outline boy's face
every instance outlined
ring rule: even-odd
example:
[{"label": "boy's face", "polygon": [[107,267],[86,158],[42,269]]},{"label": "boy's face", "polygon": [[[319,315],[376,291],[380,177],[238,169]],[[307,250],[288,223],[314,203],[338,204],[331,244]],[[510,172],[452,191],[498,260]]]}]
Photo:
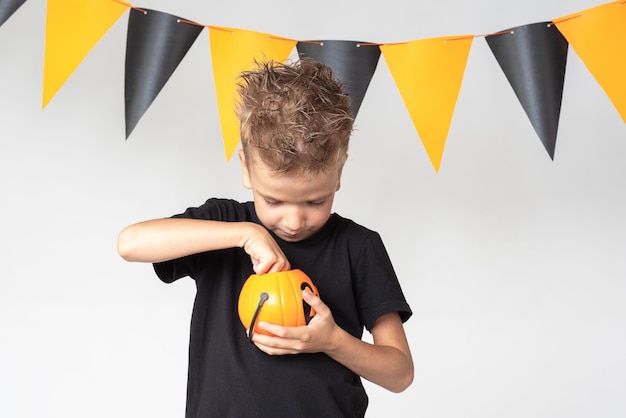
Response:
[{"label": "boy's face", "polygon": [[340,188],[341,168],[309,176],[297,176],[285,174],[276,174],[263,163],[257,159],[250,161],[246,165],[245,154],[240,150],[239,155],[242,167],[244,187],[252,191],[257,215],[264,226],[286,241],[295,242],[311,237],[321,229],[330,217],[335,193]]}]

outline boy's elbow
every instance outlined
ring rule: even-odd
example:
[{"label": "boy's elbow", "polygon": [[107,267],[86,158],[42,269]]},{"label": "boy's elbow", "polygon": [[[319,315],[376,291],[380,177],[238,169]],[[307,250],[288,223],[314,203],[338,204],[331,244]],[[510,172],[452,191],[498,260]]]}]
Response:
[{"label": "boy's elbow", "polygon": [[402,363],[397,366],[399,366],[397,375],[392,384],[387,387],[388,390],[394,393],[400,393],[404,391],[413,383],[414,379],[414,364],[410,352],[406,352],[404,356]]},{"label": "boy's elbow", "polygon": [[399,393],[403,392],[413,383],[414,377],[414,370],[412,366],[406,370],[396,381],[392,386],[388,388],[391,392],[395,393]]},{"label": "boy's elbow", "polygon": [[133,249],[132,242],[131,233],[128,228],[123,229],[118,236],[117,243],[117,252],[124,260],[129,261],[134,261],[132,247]]}]

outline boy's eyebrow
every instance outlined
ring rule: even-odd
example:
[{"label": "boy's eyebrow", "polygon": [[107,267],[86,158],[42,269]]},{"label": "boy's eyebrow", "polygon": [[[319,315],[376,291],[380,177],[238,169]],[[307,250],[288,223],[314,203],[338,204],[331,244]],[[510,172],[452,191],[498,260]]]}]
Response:
[{"label": "boy's eyebrow", "polygon": [[[319,196],[312,199],[308,199],[307,198],[306,203],[313,202],[323,201],[329,198],[334,193],[329,193],[322,196]],[[272,201],[281,202],[284,200],[280,199],[279,199],[266,194],[258,190],[257,191],[257,192],[263,199]]]},{"label": "boy's eyebrow", "polygon": [[311,203],[312,202],[318,202],[327,200],[332,194],[332,193],[326,195],[317,197],[316,198],[307,200],[307,202]]}]

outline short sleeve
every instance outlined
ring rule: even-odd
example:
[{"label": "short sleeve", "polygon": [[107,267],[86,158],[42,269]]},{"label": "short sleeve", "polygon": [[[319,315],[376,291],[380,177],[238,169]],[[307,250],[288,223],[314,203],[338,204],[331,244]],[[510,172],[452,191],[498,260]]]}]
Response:
[{"label": "short sleeve", "polygon": [[[223,221],[229,222],[246,221],[251,221],[253,208],[252,203],[240,203],[231,199],[225,199],[211,198],[199,207],[189,207],[182,213],[171,216],[174,218],[182,218]],[[153,264],[154,271],[161,280],[166,283],[171,283],[183,277],[189,276],[194,278],[198,266],[200,255],[195,254],[188,256]],[[205,257],[209,256],[205,253]]]},{"label": "short sleeve", "polygon": [[393,312],[398,312],[403,323],[411,317],[412,312],[406,300],[386,249],[379,234],[373,231],[364,242],[357,260],[357,284],[356,288],[357,298],[359,304],[364,325],[369,331],[377,319],[386,314]]}]

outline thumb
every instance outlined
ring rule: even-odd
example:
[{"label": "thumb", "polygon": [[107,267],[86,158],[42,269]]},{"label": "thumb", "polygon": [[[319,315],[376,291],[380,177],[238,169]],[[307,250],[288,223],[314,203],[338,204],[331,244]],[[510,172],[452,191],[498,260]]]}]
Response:
[{"label": "thumb", "polygon": [[303,300],[307,303],[317,311],[318,311],[318,308],[323,307],[325,306],[323,302],[321,301],[320,297],[316,295],[308,289],[304,289],[302,292]]}]

